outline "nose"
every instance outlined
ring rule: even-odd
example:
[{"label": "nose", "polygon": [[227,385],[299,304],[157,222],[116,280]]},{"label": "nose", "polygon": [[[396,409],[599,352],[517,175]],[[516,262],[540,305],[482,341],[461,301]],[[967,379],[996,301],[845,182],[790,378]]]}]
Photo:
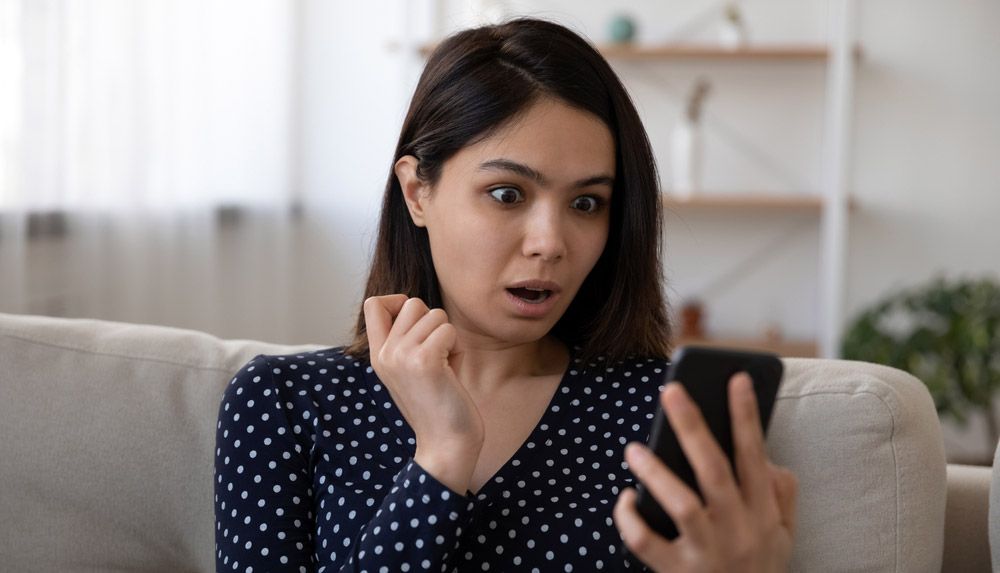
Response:
[{"label": "nose", "polygon": [[547,262],[561,260],[566,254],[566,214],[562,212],[558,205],[547,205],[537,202],[531,215],[525,219],[523,254],[529,258],[538,258]]}]

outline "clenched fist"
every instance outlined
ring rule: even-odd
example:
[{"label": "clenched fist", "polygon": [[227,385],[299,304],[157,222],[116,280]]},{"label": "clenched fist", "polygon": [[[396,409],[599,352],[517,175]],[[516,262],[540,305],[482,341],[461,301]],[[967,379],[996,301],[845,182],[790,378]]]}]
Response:
[{"label": "clenched fist", "polygon": [[416,462],[425,470],[451,489],[461,494],[466,492],[485,437],[483,420],[470,395],[459,381],[450,361],[457,357],[454,352],[457,334],[443,309],[429,309],[422,300],[401,294],[367,298],[363,305],[372,367],[386,387],[416,436]]}]

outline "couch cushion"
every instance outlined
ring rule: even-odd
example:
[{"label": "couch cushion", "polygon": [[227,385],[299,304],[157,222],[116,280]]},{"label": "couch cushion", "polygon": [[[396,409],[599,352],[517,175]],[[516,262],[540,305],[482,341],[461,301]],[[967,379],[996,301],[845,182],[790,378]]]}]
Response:
[{"label": "couch cushion", "polygon": [[222,393],[232,374],[256,354],[290,353],[318,347],[294,347],[239,340],[225,341],[203,333],[171,328],[99,321],[0,315],[0,515],[4,516],[0,538],[0,562],[5,571],[213,571],[214,547],[212,484],[216,417]]},{"label": "couch cushion", "polygon": [[857,362],[811,359],[785,359],[786,371],[768,434],[768,446],[774,462],[791,468],[799,479],[798,529],[793,557],[792,570],[911,572],[941,570],[946,492],[946,466],[943,441],[935,407],[925,386],[909,374],[884,366]]},{"label": "couch cushion", "polygon": [[992,477],[991,467],[952,464],[947,466],[947,479],[948,485],[942,571],[992,571],[989,538],[990,484]]}]

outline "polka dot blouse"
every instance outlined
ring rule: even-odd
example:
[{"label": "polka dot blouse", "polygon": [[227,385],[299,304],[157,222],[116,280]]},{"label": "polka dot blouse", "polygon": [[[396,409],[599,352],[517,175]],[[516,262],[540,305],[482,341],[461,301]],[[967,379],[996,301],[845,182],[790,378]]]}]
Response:
[{"label": "polka dot blouse", "polygon": [[344,354],[340,348],[286,356],[257,356],[242,368],[227,386],[219,411],[215,468],[216,561],[218,571],[374,572],[561,571],[644,571],[642,564],[622,554],[622,542],[611,518],[619,491],[635,482],[622,457],[628,441],[646,442],[666,366],[665,360],[583,363],[574,356],[540,422],[513,456],[477,493],[452,491],[414,462],[415,435],[368,363]]}]

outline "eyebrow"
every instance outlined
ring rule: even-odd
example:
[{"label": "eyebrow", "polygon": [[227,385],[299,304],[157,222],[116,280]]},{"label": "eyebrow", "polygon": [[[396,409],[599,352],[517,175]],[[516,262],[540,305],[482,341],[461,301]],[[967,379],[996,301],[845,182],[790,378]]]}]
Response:
[{"label": "eyebrow", "polygon": [[[542,186],[548,186],[548,181],[540,172],[524,164],[506,159],[493,159],[484,162],[478,166],[478,171],[502,171],[512,173],[527,178],[531,179]],[[607,175],[595,175],[579,180],[573,184],[573,188],[581,188],[596,185],[605,185],[614,188],[614,177]]]}]

